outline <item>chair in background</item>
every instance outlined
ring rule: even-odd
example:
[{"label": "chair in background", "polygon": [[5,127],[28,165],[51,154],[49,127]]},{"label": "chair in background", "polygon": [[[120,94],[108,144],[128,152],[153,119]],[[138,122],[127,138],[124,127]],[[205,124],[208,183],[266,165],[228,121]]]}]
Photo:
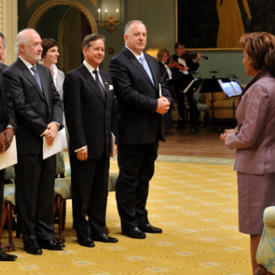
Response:
[{"label": "chair in background", "polygon": [[115,191],[116,189],[116,182],[118,174],[114,172],[110,172],[109,175],[108,190],[110,192]]},{"label": "chair in background", "polygon": [[65,242],[65,238],[63,233],[64,231],[65,226],[66,208],[66,201],[67,199],[71,199],[71,182],[70,169],[65,170],[64,153],[62,152],[58,154],[57,153],[56,166],[56,174],[54,190],[54,194],[53,213],[55,218],[57,218],[58,226],[58,230],[56,236],[56,241],[60,243],[64,243]]},{"label": "chair in background", "polygon": [[[15,245],[13,241],[12,232],[13,217],[14,213],[15,205],[15,186],[14,181],[15,175],[14,168],[12,167],[8,167],[10,168],[5,169],[5,181],[11,182],[9,183],[4,185],[4,193],[3,198],[2,215],[0,229],[0,244],[3,250],[6,251],[14,251],[15,249]],[[9,242],[5,245],[1,243],[1,239],[4,227],[7,223],[8,232],[8,236]]]},{"label": "chair in background", "polygon": [[260,266],[256,269],[255,275],[267,275],[274,274],[275,272],[275,206],[269,206],[271,207],[267,207],[264,211],[263,217],[264,227],[260,242],[257,251],[256,258],[257,262]]}]

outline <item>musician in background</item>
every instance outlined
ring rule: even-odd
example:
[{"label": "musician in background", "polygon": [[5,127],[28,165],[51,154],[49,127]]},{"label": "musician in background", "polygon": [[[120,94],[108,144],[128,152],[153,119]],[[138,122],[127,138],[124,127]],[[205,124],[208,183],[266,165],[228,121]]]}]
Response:
[{"label": "musician in background", "polygon": [[[178,128],[185,128],[185,107],[184,103],[185,99],[183,91],[193,79],[193,73],[198,69],[201,56],[199,53],[193,55],[186,52],[185,45],[181,42],[177,42],[175,45],[175,49],[176,53],[172,57],[172,62],[168,65],[173,68],[175,73],[175,87],[176,95],[178,103],[178,110],[180,115],[182,119],[178,121]],[[197,120],[197,110],[196,103],[193,96],[194,92],[190,89],[186,94],[189,107],[190,115],[190,134],[195,134],[198,129]]]},{"label": "musician in background", "polygon": [[[167,49],[163,48],[158,51],[157,58],[159,62],[160,71],[161,77],[161,82],[166,85],[170,93],[171,98],[173,98],[174,84],[173,73],[173,69],[172,69],[168,66],[168,62],[170,57],[169,51]],[[172,105],[171,103],[169,110],[165,115],[164,113],[165,123],[165,134],[170,134],[169,129],[170,131],[172,121],[171,120],[171,113]]]}]

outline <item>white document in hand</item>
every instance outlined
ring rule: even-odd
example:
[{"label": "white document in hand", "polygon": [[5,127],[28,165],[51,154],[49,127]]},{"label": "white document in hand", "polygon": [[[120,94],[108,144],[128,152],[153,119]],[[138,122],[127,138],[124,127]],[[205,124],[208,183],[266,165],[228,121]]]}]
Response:
[{"label": "white document in hand", "polygon": [[58,132],[56,136],[52,145],[48,145],[44,136],[43,139],[43,159],[49,158],[50,157],[56,154],[66,148],[67,148],[67,143],[65,127],[59,131]]},{"label": "white document in hand", "polygon": [[16,137],[14,136],[11,144],[9,148],[4,152],[0,154],[0,170],[1,170],[14,165],[17,164],[17,152],[16,141]]}]

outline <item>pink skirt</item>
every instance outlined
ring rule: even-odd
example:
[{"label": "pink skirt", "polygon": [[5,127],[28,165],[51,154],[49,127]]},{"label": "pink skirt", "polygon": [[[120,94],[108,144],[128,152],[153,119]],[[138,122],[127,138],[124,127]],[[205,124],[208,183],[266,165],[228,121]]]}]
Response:
[{"label": "pink skirt", "polygon": [[239,227],[239,231],[246,234],[253,235],[260,235],[263,230],[263,212],[266,207],[273,205],[275,205],[275,173],[259,175],[253,174],[247,174],[238,172],[238,189]]}]

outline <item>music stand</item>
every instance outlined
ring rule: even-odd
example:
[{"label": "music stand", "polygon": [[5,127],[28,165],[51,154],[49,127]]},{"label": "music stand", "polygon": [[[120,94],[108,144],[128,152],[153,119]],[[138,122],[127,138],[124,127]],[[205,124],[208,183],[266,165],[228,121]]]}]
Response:
[{"label": "music stand", "polygon": [[239,97],[242,93],[243,91],[241,85],[237,81],[228,79],[218,79],[218,82],[222,90],[228,98],[233,98],[232,109],[232,115],[233,121],[235,118],[235,102],[234,97]]},{"label": "music stand", "polygon": [[203,80],[199,78],[198,79],[196,78],[190,81],[190,82],[183,91],[184,94],[189,93],[187,92],[193,91],[195,92],[199,87],[201,84]]},{"label": "music stand", "polygon": [[214,93],[221,92],[222,92],[222,90],[219,83],[215,77],[214,75],[212,78],[203,79],[201,83],[200,89],[200,93],[211,93],[211,101],[210,99],[211,104],[211,108],[212,124],[213,128],[215,128],[214,109]]}]

